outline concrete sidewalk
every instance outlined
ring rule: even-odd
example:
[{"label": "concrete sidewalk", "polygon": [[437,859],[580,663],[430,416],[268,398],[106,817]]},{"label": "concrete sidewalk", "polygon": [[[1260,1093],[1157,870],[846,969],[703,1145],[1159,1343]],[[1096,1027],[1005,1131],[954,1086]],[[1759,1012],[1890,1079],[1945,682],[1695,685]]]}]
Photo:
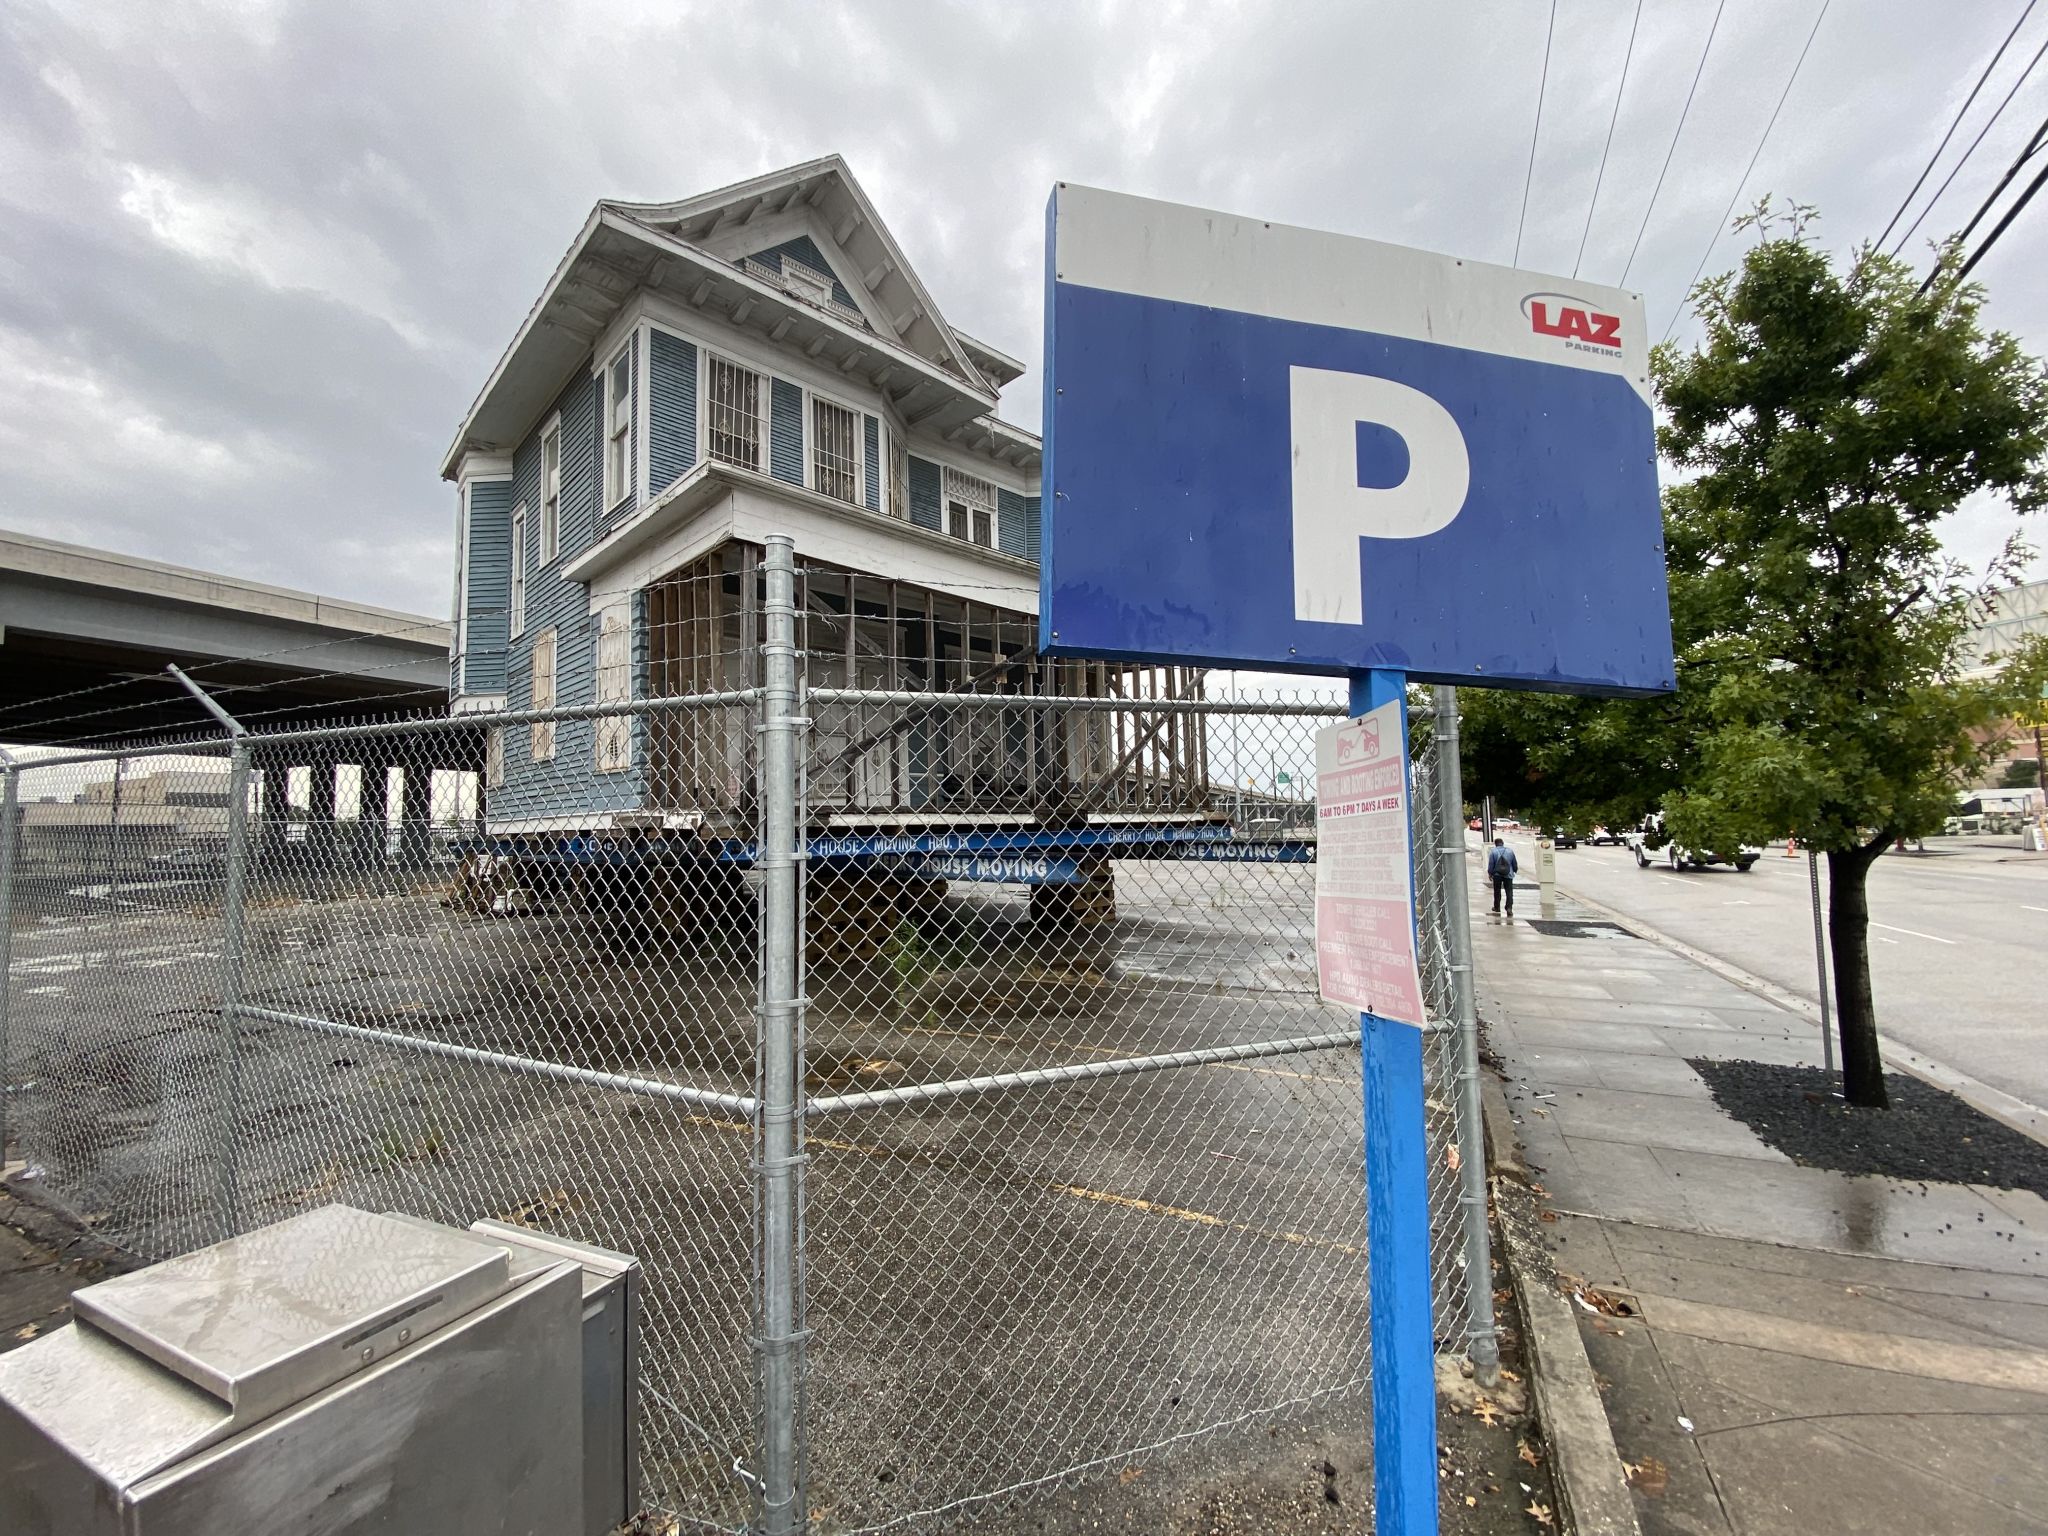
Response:
[{"label": "concrete sidewalk", "polygon": [[1517,918],[1473,918],[1480,1001],[1530,1174],[1548,1211],[1542,1230],[1577,1318],[1645,1533],[2048,1532],[2048,1203],[2029,1193],[1850,1176],[1796,1166],[1716,1107],[1687,1057],[1817,1064],[1820,1047],[1810,1022],[1564,898],[1546,921],[1533,886],[1518,889]]}]

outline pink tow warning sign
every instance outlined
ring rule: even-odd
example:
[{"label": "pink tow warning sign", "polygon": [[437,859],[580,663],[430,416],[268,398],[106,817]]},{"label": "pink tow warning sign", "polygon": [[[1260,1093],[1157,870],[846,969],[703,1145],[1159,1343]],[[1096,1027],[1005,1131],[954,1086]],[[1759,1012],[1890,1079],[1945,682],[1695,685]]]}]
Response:
[{"label": "pink tow warning sign", "polygon": [[1426,1021],[1417,962],[1406,744],[1398,704],[1390,701],[1364,716],[1325,728],[1317,737],[1316,947],[1320,991],[1323,999],[1419,1027]]}]

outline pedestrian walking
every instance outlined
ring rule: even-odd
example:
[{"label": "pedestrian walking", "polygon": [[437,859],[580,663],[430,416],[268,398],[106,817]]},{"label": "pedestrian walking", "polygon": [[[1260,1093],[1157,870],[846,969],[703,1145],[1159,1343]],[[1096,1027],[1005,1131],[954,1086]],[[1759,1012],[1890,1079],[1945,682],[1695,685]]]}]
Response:
[{"label": "pedestrian walking", "polygon": [[1487,870],[1492,890],[1492,913],[1502,913],[1504,897],[1506,914],[1512,916],[1514,899],[1514,880],[1518,870],[1518,862],[1514,851],[1506,847],[1503,839],[1496,837],[1487,858]]}]

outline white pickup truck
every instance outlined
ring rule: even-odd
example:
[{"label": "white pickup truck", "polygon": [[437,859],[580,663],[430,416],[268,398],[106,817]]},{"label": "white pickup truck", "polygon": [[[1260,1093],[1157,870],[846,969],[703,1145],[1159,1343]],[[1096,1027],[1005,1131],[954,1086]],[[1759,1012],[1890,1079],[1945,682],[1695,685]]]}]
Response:
[{"label": "white pickup truck", "polygon": [[1673,870],[1702,869],[1715,864],[1730,864],[1739,872],[1748,872],[1762,855],[1763,849],[1754,845],[1740,844],[1732,854],[1688,848],[1673,841],[1666,833],[1661,813],[1654,813],[1625,835],[1625,843],[1632,851],[1639,868],[1648,868],[1661,860]]}]

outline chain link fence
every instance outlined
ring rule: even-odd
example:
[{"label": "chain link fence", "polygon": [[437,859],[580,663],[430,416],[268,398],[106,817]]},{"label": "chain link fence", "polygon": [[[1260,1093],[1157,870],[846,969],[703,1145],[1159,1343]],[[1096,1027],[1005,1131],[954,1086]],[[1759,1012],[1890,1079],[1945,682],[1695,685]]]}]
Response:
[{"label": "chain link fence", "polygon": [[[1336,698],[1217,699],[1200,673],[1041,660],[1017,637],[906,633],[893,604],[879,635],[855,584],[795,574],[770,545],[756,635],[670,583],[624,685],[564,677],[559,708],[251,734],[27,762],[6,772],[0,1140],[47,1196],[142,1258],[158,1258],[334,1200],[461,1223],[493,1216],[637,1254],[645,1267],[641,1418],[644,1497],[689,1530],[841,1530],[976,1523],[1023,1491],[1316,1403],[1366,1418],[1369,1346],[1358,1022],[1317,998],[1313,941],[1313,733],[1344,710]],[[1438,1346],[1490,1359],[1492,1318],[1470,1034],[1459,1031],[1464,837],[1435,792],[1443,715],[1416,753],[1416,865],[1424,964]],[[705,625],[697,651],[727,664],[677,668],[663,625]]]}]

